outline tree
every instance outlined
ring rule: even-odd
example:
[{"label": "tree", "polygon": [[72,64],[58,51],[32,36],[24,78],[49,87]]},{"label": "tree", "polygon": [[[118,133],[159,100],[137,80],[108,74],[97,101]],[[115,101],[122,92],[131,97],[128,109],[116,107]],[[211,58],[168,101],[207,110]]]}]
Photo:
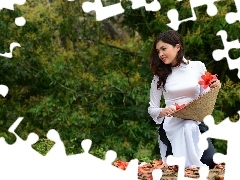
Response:
[{"label": "tree", "polygon": [[[94,17],[84,14],[80,9],[81,5],[79,1],[68,3],[60,1],[54,1],[49,5],[31,1],[27,4],[18,8],[15,13],[23,14],[28,23],[23,28],[15,28],[13,23],[2,31],[0,36],[6,45],[14,40],[21,44],[21,48],[15,50],[13,59],[9,60],[1,58],[3,66],[1,73],[3,78],[2,83],[7,85],[10,90],[8,95],[1,103],[5,107],[1,114],[3,132],[7,132],[8,127],[20,116],[24,116],[24,120],[16,131],[24,140],[31,131],[35,131],[41,138],[45,138],[47,131],[52,128],[56,129],[60,134],[66,146],[68,153],[77,153],[81,151],[81,141],[86,138],[93,139],[93,148],[113,149],[121,156],[128,158],[133,158],[140,145],[151,144],[155,129],[151,124],[147,113],[148,99],[148,83],[143,70],[145,58],[135,51],[142,47],[138,37],[125,40],[118,39],[112,40],[102,27],[103,22],[96,22]],[[17,15],[5,10],[0,12],[4,15],[3,25]],[[8,141],[13,142],[15,138],[11,137]]]},{"label": "tree", "polygon": [[[15,48],[12,59],[0,58],[1,64],[1,83],[9,86],[9,93],[6,98],[1,98],[0,120],[1,136],[6,137],[9,143],[14,142],[14,137],[6,131],[20,115],[25,118],[16,131],[24,140],[30,132],[36,132],[43,140],[48,130],[54,128],[59,132],[69,154],[82,152],[81,143],[83,139],[89,138],[93,140],[93,149],[115,150],[119,157],[124,157],[128,160],[134,158],[139,148],[150,149],[154,146],[158,146],[156,126],[147,111],[149,99],[149,90],[152,77],[149,68],[148,58],[153,38],[161,31],[169,29],[166,25],[168,21],[166,14],[168,8],[173,7],[181,8],[181,18],[189,17],[189,6],[185,1],[181,3],[173,0],[169,1],[161,1],[162,8],[160,12],[148,12],[141,8],[137,10],[131,10],[129,2],[123,2],[125,14],[99,22],[95,21],[95,16],[83,12],[81,6],[83,1],[64,2],[60,0],[50,1],[28,1],[25,5],[17,7],[15,11],[4,10],[0,11],[1,21],[0,25],[1,53],[7,52],[11,42],[15,41],[21,43],[21,48]],[[231,39],[236,39],[238,24],[227,25],[223,17],[228,8],[232,8],[232,2],[227,2],[226,6],[218,2],[219,10],[218,15],[210,19],[203,8],[197,8],[198,21],[183,23],[178,31],[184,36],[186,54],[195,60],[199,59],[206,63],[209,71],[219,74],[220,78],[225,84],[220,92],[213,115],[218,123],[229,115],[235,120],[235,116],[239,102],[239,89],[235,71],[220,68],[227,63],[210,61],[212,51],[219,48],[220,39],[214,35],[223,27],[228,31]],[[14,23],[14,18],[24,15],[27,22],[24,27],[17,27]],[[238,57],[238,51],[231,51],[233,57]],[[159,148],[151,155],[159,155]],[[224,74],[230,78],[225,78]]]}]

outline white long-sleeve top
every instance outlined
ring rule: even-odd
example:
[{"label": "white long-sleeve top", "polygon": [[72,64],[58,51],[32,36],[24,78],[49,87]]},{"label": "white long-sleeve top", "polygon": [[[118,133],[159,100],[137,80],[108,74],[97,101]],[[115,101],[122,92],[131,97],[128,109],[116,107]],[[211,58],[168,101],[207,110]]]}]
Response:
[{"label": "white long-sleeve top", "polygon": [[175,103],[180,104],[178,105],[186,104],[195,99],[200,95],[210,90],[209,87],[205,89],[197,83],[201,80],[201,76],[205,74],[206,69],[205,64],[199,61],[188,61],[184,59],[185,62],[188,62],[188,64],[182,64],[178,67],[172,67],[172,74],[169,75],[166,81],[165,88],[166,92],[162,89],[157,89],[157,84],[159,77],[155,74],[151,83],[150,98],[148,112],[153,119],[157,124],[161,124],[164,118],[165,117],[159,118],[158,117],[160,113],[164,107],[160,107],[160,101],[163,94],[163,96],[165,101],[166,107],[170,106],[175,108]]}]

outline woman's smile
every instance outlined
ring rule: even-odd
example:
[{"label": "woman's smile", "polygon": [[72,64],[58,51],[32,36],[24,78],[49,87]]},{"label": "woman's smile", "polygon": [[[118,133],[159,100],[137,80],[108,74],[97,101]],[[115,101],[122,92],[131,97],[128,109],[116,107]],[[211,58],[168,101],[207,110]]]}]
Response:
[{"label": "woman's smile", "polygon": [[162,57],[161,60],[165,63],[167,58],[166,57]]},{"label": "woman's smile", "polygon": [[180,50],[180,46],[178,43],[176,46],[172,46],[171,44],[166,43],[162,41],[159,41],[156,45],[156,50],[158,54],[160,60],[164,62],[166,64],[171,64],[173,65],[177,63],[176,61],[176,57],[179,50]]}]

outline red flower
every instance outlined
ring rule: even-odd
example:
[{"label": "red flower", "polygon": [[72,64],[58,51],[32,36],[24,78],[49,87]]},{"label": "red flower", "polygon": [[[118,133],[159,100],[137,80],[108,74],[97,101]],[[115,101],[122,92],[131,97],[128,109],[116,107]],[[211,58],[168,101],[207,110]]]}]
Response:
[{"label": "red flower", "polygon": [[175,102],[176,110],[176,111],[181,109],[185,107],[186,105],[185,104],[179,105],[176,103]]},{"label": "red flower", "polygon": [[199,81],[198,83],[203,86],[204,90],[205,89],[210,85],[213,80],[217,79],[217,74],[213,75],[210,73],[206,71],[205,73],[206,74],[201,76],[202,80],[203,81]]},{"label": "red flower", "polygon": [[118,160],[114,162],[113,165],[123,170],[127,170],[126,169],[128,165],[128,162],[120,161],[122,160]]}]

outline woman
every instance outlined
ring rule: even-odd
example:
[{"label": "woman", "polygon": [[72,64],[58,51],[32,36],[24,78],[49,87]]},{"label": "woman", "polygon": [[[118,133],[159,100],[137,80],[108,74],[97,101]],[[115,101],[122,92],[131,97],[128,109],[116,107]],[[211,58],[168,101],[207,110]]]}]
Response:
[{"label": "woman", "polygon": [[[151,85],[150,94],[150,99],[148,111],[150,115],[157,124],[160,124],[159,133],[159,143],[160,151],[163,162],[166,162],[166,157],[171,154],[175,157],[185,157],[185,167],[199,167],[208,165],[210,169],[213,168],[215,164],[213,161],[213,155],[215,152],[214,148],[210,140],[208,140],[209,145],[208,149],[203,152],[198,146],[198,143],[200,134],[206,131],[206,126],[202,123],[192,120],[186,120],[179,118],[170,116],[176,109],[176,104],[181,105],[186,104],[195,99],[202,94],[217,86],[221,86],[220,80],[216,79],[209,87],[205,89],[197,83],[201,80],[201,75],[205,74],[206,68],[202,62],[198,61],[189,61],[184,58],[184,50],[181,36],[176,31],[170,30],[159,35],[153,43],[152,50],[149,58],[150,62],[151,70],[154,75]],[[160,105],[161,95],[164,96],[166,107],[161,109]]]}]

